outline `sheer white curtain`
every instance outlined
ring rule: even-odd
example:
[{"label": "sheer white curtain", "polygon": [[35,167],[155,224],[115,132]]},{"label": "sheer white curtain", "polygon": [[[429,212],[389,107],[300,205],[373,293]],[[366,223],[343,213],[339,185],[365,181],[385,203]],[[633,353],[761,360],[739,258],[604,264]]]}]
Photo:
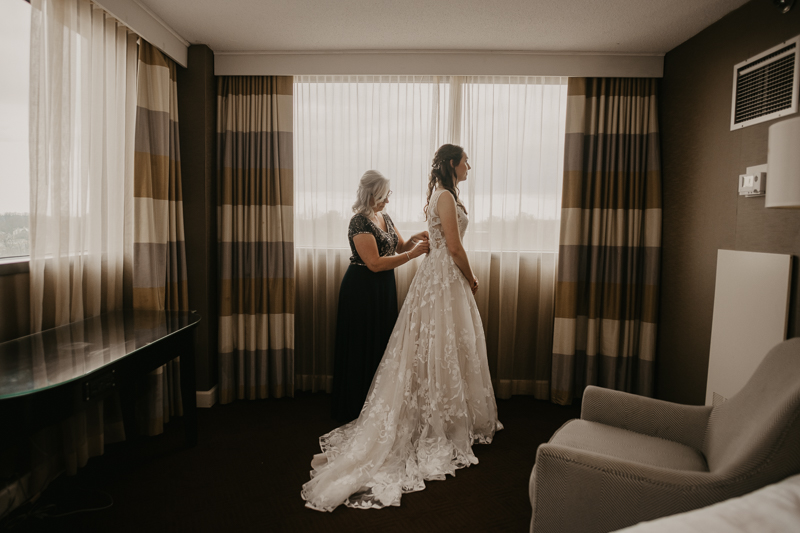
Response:
[{"label": "sheer white curtain", "polygon": [[[294,80],[294,147],[296,307],[295,324],[296,340],[295,351],[296,387],[303,390],[331,390],[336,319],[339,285],[349,262],[350,252],[347,233],[359,180],[366,170],[377,169],[390,179],[393,193],[387,210],[404,238],[426,227],[422,209],[425,201],[426,179],[432,154],[443,134],[443,104],[448,98],[446,79],[434,77],[391,76],[301,76]],[[413,262],[397,270],[399,296],[404,297],[417,266]]]},{"label": "sheer white curtain", "polygon": [[[552,330],[552,300],[558,241],[566,91],[566,78],[363,77],[302,77],[294,77],[294,136],[296,281],[296,385],[303,390],[330,390],[339,284],[347,267],[350,253],[346,232],[359,178],[366,169],[378,169],[391,180],[393,193],[387,209],[404,238],[427,227],[423,215],[431,160],[437,147],[447,141],[463,145],[474,168],[461,190],[471,220],[465,244],[477,275],[482,280],[478,303],[487,333],[490,362],[498,396],[549,393],[549,359]],[[396,270],[399,301],[401,305],[420,258]]]},{"label": "sheer white curtain", "polygon": [[555,279],[559,237],[566,111],[567,77],[466,77],[453,79],[453,85],[461,84],[460,137],[452,140],[463,146],[469,156],[473,169],[467,182],[460,188],[471,219],[464,242],[475,274],[482,282],[476,300],[487,332],[487,349],[496,395],[503,399],[515,394],[535,395],[538,399],[549,399],[549,389]]},{"label": "sheer white curtain", "polygon": [[[124,279],[130,279],[131,240],[130,201],[132,194],[137,36],[86,0],[33,0],[31,30],[30,137],[30,200],[31,246],[30,271],[31,321],[33,331],[61,325],[122,307]],[[61,437],[39,447],[52,453],[48,464],[74,472],[92,456],[102,454],[105,442],[123,438],[121,417],[107,411],[117,405],[111,399],[105,404],[95,402],[56,428]],[[101,366],[106,361],[95,354],[82,354],[77,347],[74,353],[59,354],[59,358],[69,358],[69,365]],[[33,463],[34,472],[51,471]],[[80,347],[81,338],[70,339]],[[47,370],[44,366],[42,376],[46,382]]]},{"label": "sheer white curtain", "polygon": [[[132,241],[131,211],[134,141],[137,36],[86,0],[31,0],[30,100],[29,146],[30,150],[30,265],[31,327],[34,332],[122,307],[124,287],[130,288]],[[89,403],[83,411],[32,436],[27,470],[0,491],[0,509],[6,512],[40,492],[63,470],[74,474],[90,457],[103,454],[105,444],[125,437],[117,402],[113,396],[105,400]],[[46,359],[43,345],[31,355],[38,362],[36,382],[46,386],[49,374],[58,373],[62,363],[69,367],[84,365],[89,371],[105,363],[110,354],[85,353],[80,332],[69,339],[75,348]],[[95,329],[88,336],[103,335]]]},{"label": "sheer white curtain", "polygon": [[[32,0],[30,132],[31,167],[30,174],[31,259],[30,263],[32,328],[38,332],[44,325],[61,325],[122,306],[124,262],[130,263],[132,244],[130,222],[126,228],[126,212],[129,208],[132,188],[135,106],[136,36],[103,11],[86,0]],[[45,278],[49,289],[45,295]]]}]

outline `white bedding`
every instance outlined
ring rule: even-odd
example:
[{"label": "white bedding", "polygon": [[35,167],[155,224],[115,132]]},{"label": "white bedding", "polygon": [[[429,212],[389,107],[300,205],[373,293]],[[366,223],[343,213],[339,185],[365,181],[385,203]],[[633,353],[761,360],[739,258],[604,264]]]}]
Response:
[{"label": "white bedding", "polygon": [[800,475],[795,475],[741,497],[733,498],[707,507],[638,524],[618,531],[618,533],[711,533],[720,532],[743,533],[769,533],[800,532]]}]

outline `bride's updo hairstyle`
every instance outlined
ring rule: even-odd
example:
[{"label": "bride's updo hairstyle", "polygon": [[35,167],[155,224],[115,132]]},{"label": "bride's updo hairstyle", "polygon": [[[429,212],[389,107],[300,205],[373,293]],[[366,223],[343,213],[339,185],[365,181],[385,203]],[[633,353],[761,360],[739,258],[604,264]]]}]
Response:
[{"label": "bride's updo hairstyle", "polygon": [[457,176],[454,168],[460,164],[464,152],[462,147],[451,144],[443,144],[436,152],[433,159],[431,172],[428,187],[427,200],[424,210],[427,221],[427,211],[431,196],[435,188],[440,184],[454,196],[457,204],[467,213],[466,209],[459,199],[459,190],[457,186]]},{"label": "bride's updo hairstyle", "polygon": [[377,204],[383,201],[389,194],[390,183],[389,179],[376,170],[368,170],[362,175],[357,192],[357,198],[352,207],[354,213],[369,217],[373,214],[373,209],[370,205],[370,199],[374,199]]}]

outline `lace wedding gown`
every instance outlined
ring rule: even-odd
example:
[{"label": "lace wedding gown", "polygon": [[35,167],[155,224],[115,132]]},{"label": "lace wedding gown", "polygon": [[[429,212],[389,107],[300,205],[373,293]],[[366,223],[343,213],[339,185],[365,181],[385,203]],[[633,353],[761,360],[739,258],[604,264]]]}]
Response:
[{"label": "lace wedding gown", "polygon": [[[447,250],[437,208],[440,194],[450,194],[440,190],[433,193],[428,207],[430,252],[423,260],[413,280],[359,418],[320,437],[322,453],[314,456],[310,481],[304,484],[301,493],[307,507],[322,511],[331,511],[341,504],[357,508],[379,508],[400,503],[402,493],[423,490],[426,480],[443,480],[446,474],[455,475],[455,469],[479,463],[472,450],[473,442],[490,443],[495,432],[503,427],[499,421],[488,367],[483,326],[469,285]],[[469,220],[462,209],[456,208],[462,240]]]}]

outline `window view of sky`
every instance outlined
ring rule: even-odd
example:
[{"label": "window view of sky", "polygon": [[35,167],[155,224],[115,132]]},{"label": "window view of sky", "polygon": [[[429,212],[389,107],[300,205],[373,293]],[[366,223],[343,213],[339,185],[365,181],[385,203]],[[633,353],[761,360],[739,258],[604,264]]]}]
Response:
[{"label": "window view of sky", "polygon": [[[332,249],[348,247],[346,235],[360,175],[367,169],[377,169],[390,179],[393,195],[386,209],[396,224],[408,233],[426,229],[424,213],[431,156],[452,127],[460,132],[460,143],[468,153],[471,167],[470,178],[459,186],[462,200],[469,206],[470,229],[466,237],[478,250],[504,249],[558,251],[566,101],[566,78],[467,78],[453,83],[448,77],[434,79],[392,76],[341,80],[322,77],[297,77],[294,86],[294,193],[295,246]],[[459,93],[460,112],[450,107],[452,93]]]},{"label": "window view of sky", "polygon": [[0,258],[28,254],[29,168],[28,131],[28,110],[30,37],[30,5],[22,0],[4,0],[0,5],[0,48],[6,52],[0,55],[0,70],[3,74],[3,81],[0,85],[0,162],[0,249]]}]

